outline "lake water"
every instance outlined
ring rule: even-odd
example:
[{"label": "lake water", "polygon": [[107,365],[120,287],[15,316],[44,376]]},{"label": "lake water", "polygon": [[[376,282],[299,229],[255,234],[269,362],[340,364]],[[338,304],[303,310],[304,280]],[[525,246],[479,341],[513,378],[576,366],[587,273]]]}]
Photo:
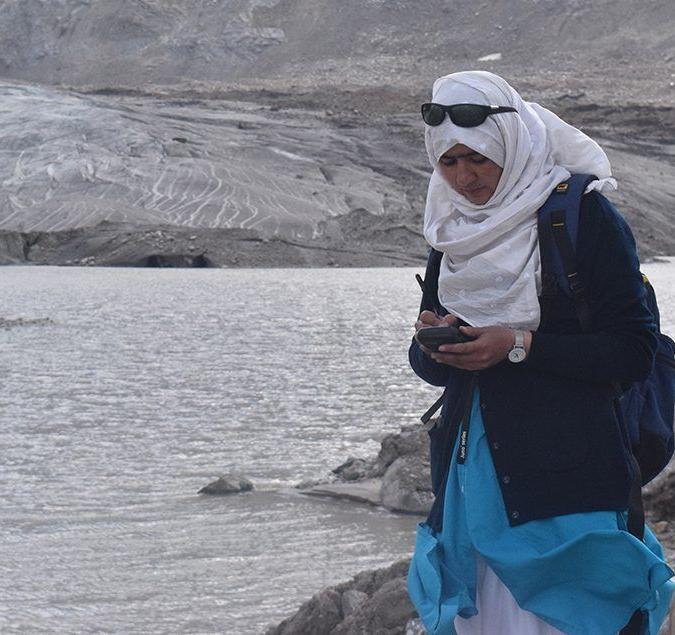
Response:
[{"label": "lake water", "polygon": [[[382,436],[416,420],[438,394],[418,380],[407,366],[407,348],[420,297],[412,269],[176,270],[5,267],[0,272],[1,318],[50,319],[48,323],[0,330],[0,632],[258,633],[287,615],[319,589],[411,554],[416,517],[336,500],[305,497],[292,488],[302,480],[322,477],[350,456],[376,454]],[[675,333],[675,262],[644,267],[657,288],[666,332]],[[228,497],[197,496],[198,489],[229,469],[242,472],[254,481],[255,491]]]},{"label": "lake water", "polygon": [[[420,295],[411,270],[168,270],[55,268],[2,268],[0,284],[4,318],[51,318],[51,324],[1,329],[0,480],[0,631],[119,632],[206,632],[257,633],[285,616],[322,587],[347,579],[362,569],[386,565],[410,553],[416,518],[349,503],[301,496],[291,487],[302,480],[322,477],[348,457],[376,454],[382,436],[416,420],[437,394],[417,381],[407,366],[406,352]],[[220,498],[197,496],[197,490],[227,470],[241,471],[254,481],[255,492]]]}]

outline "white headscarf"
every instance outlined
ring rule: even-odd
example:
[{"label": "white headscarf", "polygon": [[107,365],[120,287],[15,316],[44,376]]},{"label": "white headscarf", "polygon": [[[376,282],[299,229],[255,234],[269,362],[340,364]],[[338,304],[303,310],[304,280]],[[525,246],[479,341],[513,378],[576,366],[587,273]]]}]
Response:
[{"label": "white headscarf", "polygon": [[[537,231],[537,211],[558,183],[569,178],[571,173],[594,173],[600,180],[592,182],[587,190],[616,187],[607,157],[597,143],[538,104],[523,101],[519,94],[502,78],[486,71],[467,71],[441,77],[434,82],[432,102],[447,105],[467,103],[515,107],[517,112],[489,116],[483,124],[472,128],[457,127],[448,117],[438,126],[425,126],[425,145],[434,171],[429,184],[425,211],[424,235],[431,246],[444,253],[439,278],[439,300],[447,310],[474,326],[500,325],[531,330],[538,328],[540,317],[538,294],[542,283]],[[486,204],[475,204],[453,190],[436,169],[440,156],[457,144],[463,144],[497,163],[503,171],[495,192]]]}]

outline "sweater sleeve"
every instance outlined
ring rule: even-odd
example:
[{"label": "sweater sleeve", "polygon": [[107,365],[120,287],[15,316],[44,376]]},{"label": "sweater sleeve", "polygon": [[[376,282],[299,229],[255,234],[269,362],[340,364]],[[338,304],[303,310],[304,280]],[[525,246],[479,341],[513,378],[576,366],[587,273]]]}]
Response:
[{"label": "sweater sleeve", "polygon": [[606,383],[638,381],[645,378],[652,368],[656,344],[654,320],[645,302],[645,286],[640,271],[634,238],[626,222],[603,195],[593,192],[584,197],[580,211],[579,234],[577,245],[577,263],[579,276],[585,287],[592,316],[592,331],[587,333],[549,333],[538,331],[533,334],[532,345],[525,364],[540,371],[586,381]]},{"label": "sweater sleeve", "polygon": [[457,370],[446,364],[441,364],[433,360],[421,350],[416,340],[413,339],[409,349],[409,361],[412,368],[419,377],[428,383],[435,386],[446,386],[453,372]]}]

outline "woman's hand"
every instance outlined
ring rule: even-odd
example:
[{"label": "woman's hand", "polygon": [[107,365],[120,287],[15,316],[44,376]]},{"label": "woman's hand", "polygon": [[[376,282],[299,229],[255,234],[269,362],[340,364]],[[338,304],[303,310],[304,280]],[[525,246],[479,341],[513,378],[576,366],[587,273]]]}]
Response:
[{"label": "woman's hand", "polygon": [[[423,328],[435,326],[456,326],[458,321],[458,317],[448,314],[442,317],[431,311],[425,310],[420,315],[414,326],[416,332]],[[428,355],[432,355],[433,351],[422,345],[418,340],[418,345],[423,352]]]},{"label": "woman's hand", "polygon": [[425,310],[420,315],[414,326],[416,332],[422,328],[432,326],[456,326],[458,319],[454,316],[449,314],[445,316],[441,317],[431,311]]},{"label": "woman's hand", "polygon": [[[431,352],[430,356],[437,362],[450,365],[457,368],[472,371],[480,370],[491,367],[506,358],[515,341],[515,333],[512,329],[496,326],[478,328],[461,326],[460,330],[465,334],[475,339],[469,342],[454,344],[445,344],[440,346],[438,352]],[[531,342],[531,332],[527,331],[525,335],[525,349],[528,354]]]}]

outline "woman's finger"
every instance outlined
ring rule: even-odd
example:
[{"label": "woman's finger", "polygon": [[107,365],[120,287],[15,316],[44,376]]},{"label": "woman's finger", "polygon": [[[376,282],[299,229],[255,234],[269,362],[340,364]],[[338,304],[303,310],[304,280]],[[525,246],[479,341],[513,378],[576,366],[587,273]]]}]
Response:
[{"label": "woman's finger", "polygon": [[474,353],[479,350],[481,345],[474,341],[459,343],[451,344],[443,344],[438,347],[438,351],[444,353],[449,353],[457,355],[465,355]]},{"label": "woman's finger", "polygon": [[470,337],[475,339],[479,337],[490,327],[480,327],[460,326],[459,328],[461,332]]},{"label": "woman's finger", "polygon": [[464,370],[477,370],[481,367],[475,363],[472,358],[468,358],[465,356],[460,356],[448,354],[441,354],[432,352],[430,356],[435,362],[450,365],[456,368]]},{"label": "woman's finger", "polygon": [[435,325],[439,323],[439,318],[435,313],[431,311],[425,310],[419,316],[418,320],[428,325]]}]

